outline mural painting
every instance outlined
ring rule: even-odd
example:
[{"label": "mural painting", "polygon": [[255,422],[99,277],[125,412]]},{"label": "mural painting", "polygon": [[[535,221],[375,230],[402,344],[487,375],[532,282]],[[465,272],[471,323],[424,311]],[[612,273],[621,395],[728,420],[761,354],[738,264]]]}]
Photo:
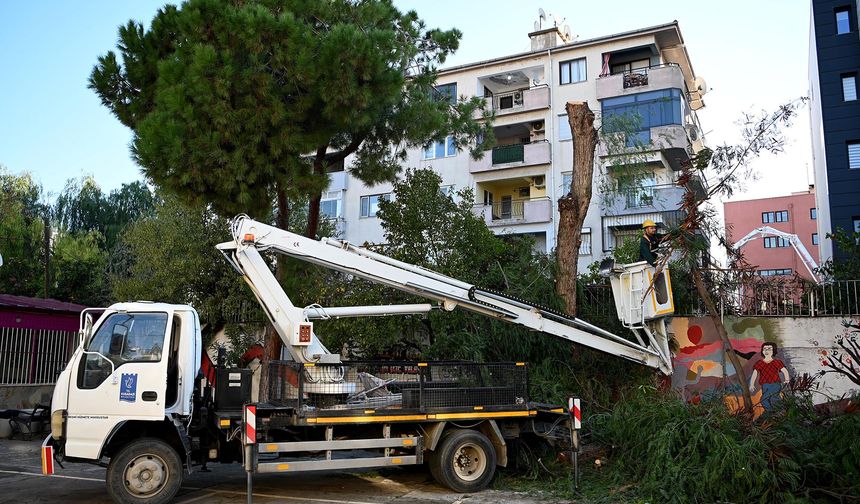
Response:
[{"label": "mural painting", "polygon": [[[814,403],[819,404],[860,392],[860,320],[847,321],[834,317],[807,318],[771,317],[725,317],[724,323],[733,347],[749,381],[756,417],[777,405],[784,389],[790,380],[803,379],[814,382]],[[727,357],[713,321],[708,317],[675,317],[671,324],[679,349],[674,359],[673,386],[681,391],[688,400],[695,402],[716,394],[723,396],[731,409],[741,407],[742,399],[734,367]]]}]

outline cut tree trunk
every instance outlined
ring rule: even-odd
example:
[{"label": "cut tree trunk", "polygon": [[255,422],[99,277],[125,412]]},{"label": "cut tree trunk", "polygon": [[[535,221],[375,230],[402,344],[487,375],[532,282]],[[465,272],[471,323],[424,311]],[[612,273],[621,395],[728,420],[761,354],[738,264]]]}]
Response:
[{"label": "cut tree trunk", "polygon": [[578,254],[581,243],[581,231],[592,196],[592,188],[594,157],[595,150],[598,140],[598,134],[594,126],[594,114],[590,109],[587,102],[568,102],[566,106],[573,142],[573,156],[572,179],[570,191],[558,200],[559,216],[559,225],[556,248],[559,274],[555,290],[564,300],[567,313],[576,316],[576,282],[578,271]]}]

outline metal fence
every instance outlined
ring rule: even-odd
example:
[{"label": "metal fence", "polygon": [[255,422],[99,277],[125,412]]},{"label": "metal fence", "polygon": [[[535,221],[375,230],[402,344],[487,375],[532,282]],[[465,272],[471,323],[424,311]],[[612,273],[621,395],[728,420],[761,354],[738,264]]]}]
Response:
[{"label": "metal fence", "polygon": [[23,329],[19,328],[0,328],[0,385],[47,385],[55,383],[57,377],[65,366],[71,354],[77,333],[68,331]]},{"label": "metal fence", "polygon": [[[717,308],[722,314],[740,316],[777,316],[800,317],[831,316],[853,316],[860,315],[860,280],[835,281],[819,285],[797,278],[762,277],[752,276],[737,282],[713,283],[718,286],[711,290]],[[676,305],[676,315],[706,315],[707,311],[694,290],[692,298],[682,305]]]},{"label": "metal fence", "polygon": [[273,403],[293,407],[306,414],[321,410],[330,411],[359,409],[420,411],[463,408],[526,407],[528,400],[528,385],[527,366],[521,363],[419,362],[349,362],[333,365],[318,365],[310,366],[288,361],[270,362],[269,399]]}]

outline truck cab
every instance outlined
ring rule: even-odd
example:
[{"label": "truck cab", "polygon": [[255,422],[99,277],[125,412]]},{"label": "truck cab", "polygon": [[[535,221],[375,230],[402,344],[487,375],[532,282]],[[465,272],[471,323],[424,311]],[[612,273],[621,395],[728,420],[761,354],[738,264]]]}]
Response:
[{"label": "truck cab", "polygon": [[79,345],[57,381],[52,404],[52,437],[58,454],[68,459],[101,460],[103,456],[114,457],[113,448],[133,433],[136,438],[148,432],[165,431],[173,435],[164,436],[183,444],[182,432],[172,432],[192,413],[194,380],[201,363],[201,332],[198,314],[191,306],[146,302],[116,303],[103,310],[94,323],[92,309],[83,313]]}]

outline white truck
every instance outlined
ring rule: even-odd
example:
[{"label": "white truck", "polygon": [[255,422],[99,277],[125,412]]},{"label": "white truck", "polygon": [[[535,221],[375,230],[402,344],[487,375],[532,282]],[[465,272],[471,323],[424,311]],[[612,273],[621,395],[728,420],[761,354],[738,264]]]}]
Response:
[{"label": "white truck", "polygon": [[[55,461],[87,462],[107,466],[107,491],[116,503],[169,503],[177,493],[184,474],[212,462],[242,462],[252,472],[283,472],[422,464],[427,461],[432,475],[442,484],[460,492],[478,491],[490,484],[497,466],[506,466],[510,441],[536,436],[566,447],[572,437],[566,408],[529,401],[526,363],[412,362],[347,362],[327,350],[314,331],[313,321],[335,317],[392,315],[462,308],[576,342],[668,373],[672,372],[664,316],[671,313],[671,291],[666,270],[659,286],[650,280],[656,272],[644,262],[615,270],[613,284],[619,316],[636,333],[636,342],[616,336],[586,322],[333,239],[312,240],[239,215],[232,223],[232,240],[218,246],[234,269],[243,276],[283,341],[287,359],[271,363],[267,403],[251,404],[249,370],[219,367],[212,369],[202,347],[199,316],[191,306],[144,302],[117,303],[101,311],[96,321],[89,310],[83,312],[79,345],[57,380],[52,402],[51,431],[42,448],[43,473],[53,474]],[[433,301],[426,304],[344,307],[294,306],[260,253],[267,251],[280,253],[398,289]]]}]

